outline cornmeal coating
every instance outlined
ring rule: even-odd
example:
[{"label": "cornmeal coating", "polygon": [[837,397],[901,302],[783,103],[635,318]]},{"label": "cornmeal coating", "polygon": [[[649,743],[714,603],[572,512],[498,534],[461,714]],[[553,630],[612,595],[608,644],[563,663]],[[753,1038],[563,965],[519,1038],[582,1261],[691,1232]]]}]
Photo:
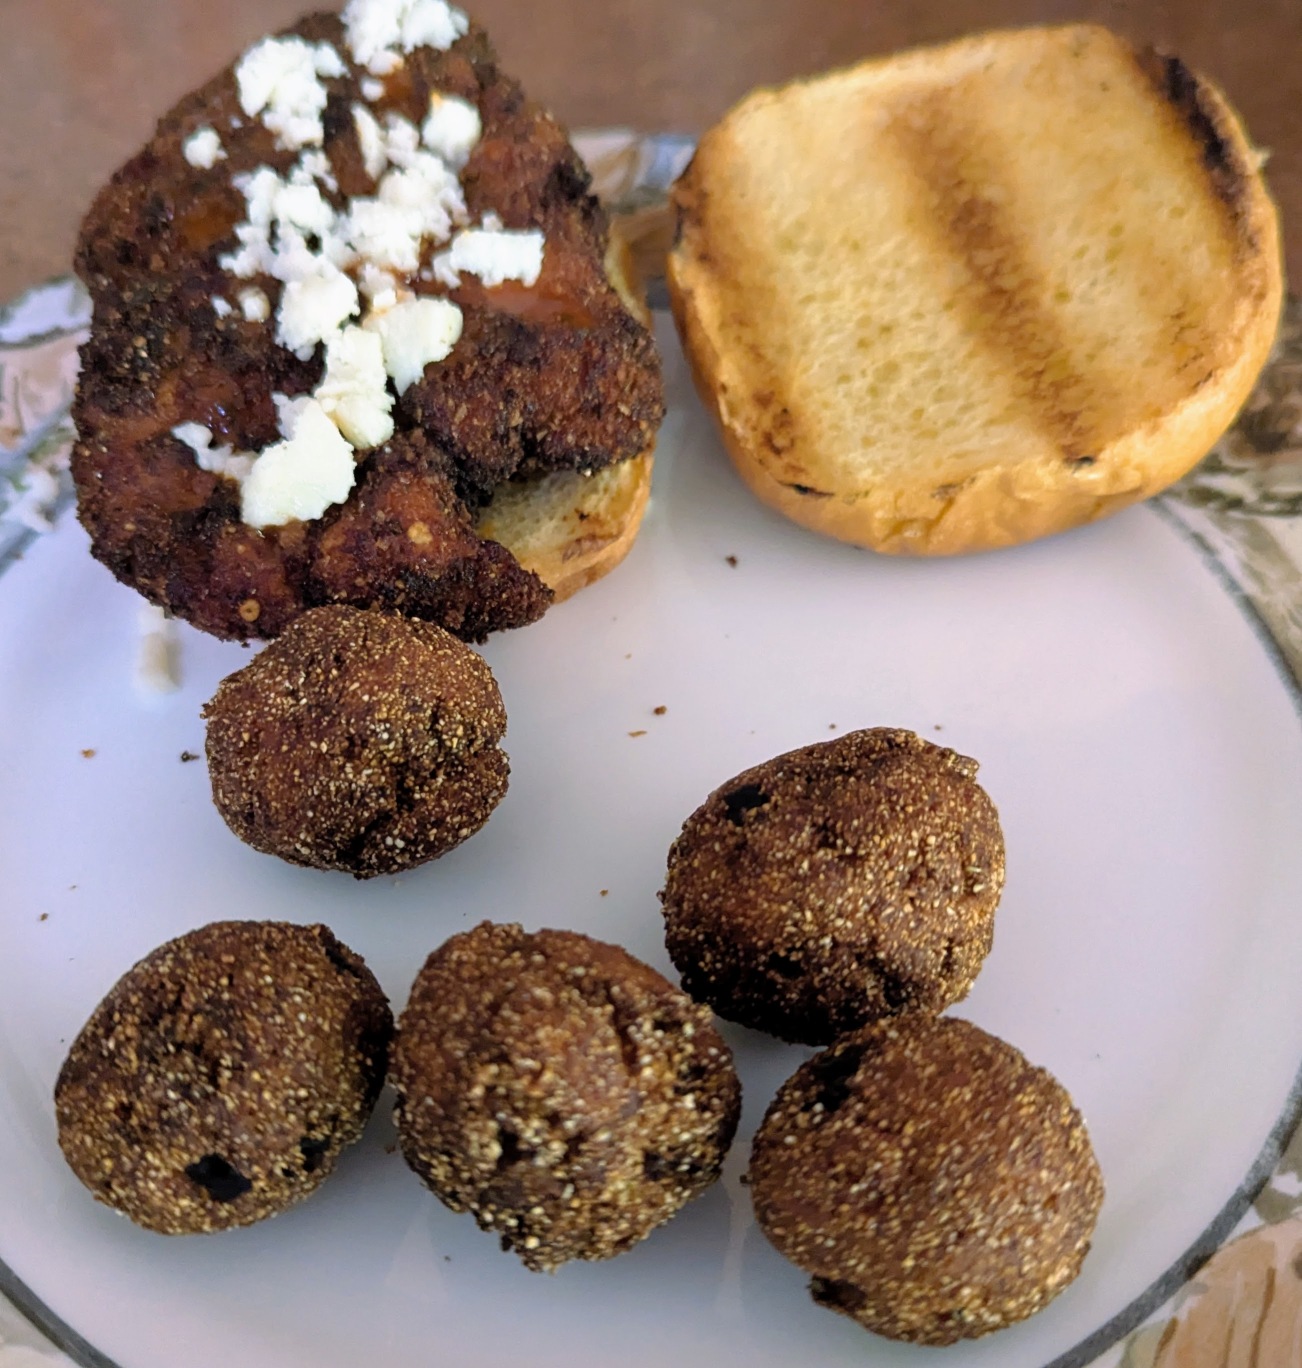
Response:
[{"label": "cornmeal coating", "polygon": [[976,762],[901,729],[867,729],[790,752],[740,774],[716,790],[687,821],[671,849],[662,900],[668,950],[687,992],[723,1017],[796,1042],[821,1045],[869,1021],[914,1007],[938,1012],[967,994],[992,944],[994,914],[1004,881],[1004,843],[995,807],[975,780]]},{"label": "cornmeal coating", "polygon": [[566,931],[524,932],[519,925],[484,923],[449,940],[426,960],[401,1019],[389,1078],[398,1092],[396,1116],[404,1158],[436,1196],[455,1211],[469,1211],[532,1271],[551,1271],[570,1259],[608,1259],[632,1247],[715,1181],[734,1134],[740,1109],[740,1086],[728,1047],[713,1027],[710,1014],[621,948]]},{"label": "cornmeal coating", "polygon": [[[79,438],[72,461],[79,513],[95,554],[119,579],[204,631],[238,640],[275,637],[301,610],[330,601],[391,608],[438,623],[469,641],[537,619],[551,602],[550,590],[503,548],[474,534],[474,511],[502,481],[563,469],[593,471],[648,450],[663,413],[663,386],[652,336],[624,307],[603,269],[609,223],[563,130],[499,70],[492,46],[477,25],[445,52],[419,47],[384,84],[384,96],[367,102],[337,15],[318,13],[285,32],[334,46],[348,71],[325,80],[324,153],[337,186],[318,185],[333,208],[375,193],[354,122],[354,106],[422,123],[434,92],[466,99],[478,108],[484,133],[460,174],[468,212],[476,222],[491,210],[507,229],[542,229],[546,242],[542,274],[532,288],[509,282],[490,290],[468,275],[456,291],[418,274],[399,283],[419,294],[450,296],[463,311],[463,334],[450,355],[397,399],[393,440],[359,455],[358,483],[349,499],[313,520],[255,530],[242,522],[236,482],[198,467],[193,451],[171,431],[186,422],[209,428],[217,445],[255,453],[281,440],[273,394],[306,395],[322,380],[322,349],[303,361],[274,341],[279,282],[261,274],[240,280],[221,267],[247,209],[233,178],[267,165],[283,177],[297,160],[258,119],[242,115],[232,66],[178,104],[100,193],[81,228],[75,268],[93,296],[94,316],[74,407]],[[265,322],[214,311],[214,298],[233,302],[249,286],[263,290],[273,311]],[[190,164],[182,151],[187,137],[206,127],[218,133],[224,156],[208,169]]]},{"label": "cornmeal coating", "polygon": [[498,745],[506,730],[506,712],[489,666],[472,649],[431,623],[335,605],[311,610],[244,667],[225,679],[202,712],[207,721],[206,747],[214,804],[234,833],[254,848],[300,865],[352,873],[359,879],[403,871],[441,855],[481,829],[507,789],[510,762]]},{"label": "cornmeal coating", "polygon": [[755,1138],[748,1177],[757,1221],[774,1247],[811,1275],[812,1298],[879,1334],[920,1344],[943,1345],[1003,1328],[1040,1310],[1076,1277],[1085,1258],[1103,1199],[1102,1178],[1082,1119],[1062,1085],[1007,1044],[963,1020],[911,1013],[869,1025],[809,1060],[778,1092]]},{"label": "cornmeal coating", "polygon": [[58,1077],[54,1093],[60,1145],[69,1165],[95,1197],[145,1228],[164,1234],[202,1233],[246,1225],[283,1211],[312,1193],[332,1171],[342,1150],[360,1136],[383,1083],[393,1022],[387,999],[364,962],[321,925],[229,921],[212,924],[168,942],[137,963],[112,988],[75,1039]]}]

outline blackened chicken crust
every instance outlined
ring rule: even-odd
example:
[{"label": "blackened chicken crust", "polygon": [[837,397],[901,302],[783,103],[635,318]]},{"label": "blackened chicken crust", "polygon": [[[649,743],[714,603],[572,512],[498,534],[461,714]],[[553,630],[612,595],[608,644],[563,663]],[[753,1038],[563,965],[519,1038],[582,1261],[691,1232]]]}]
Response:
[{"label": "blackened chicken crust", "polygon": [[[500,546],[474,536],[473,512],[503,480],[567,469],[594,471],[647,450],[663,413],[662,377],[650,332],[626,311],[603,271],[608,222],[563,131],[501,73],[486,36],[475,25],[449,51],[414,51],[370,107],[379,119],[393,112],[420,124],[434,91],[461,96],[479,106],[484,132],[461,175],[472,222],[491,209],[508,229],[542,228],[547,240],[538,284],[485,289],[468,276],[451,295],[463,310],[463,335],[449,357],[398,399],[394,439],[363,457],[354,493],[318,519],[258,531],[242,523],[234,481],[200,469],[190,448],[171,434],[182,423],[199,423],[237,451],[259,451],[281,439],[272,394],[308,394],[322,377],[320,354],[304,362],[274,342],[275,323],[215,314],[213,297],[234,300],[248,285],[263,288],[275,307],[281,286],[269,277],[233,278],[218,261],[239,246],[234,231],[246,210],[232,177],[266,164],[284,176],[299,158],[240,110],[232,67],[173,108],[147,145],[102,190],[83,225],[75,265],[95,301],[92,334],[82,352],[73,473],[93,552],[117,577],[202,630],[234,640],[276,636],[300,611],[329,601],[390,608],[438,623],[469,641],[535,620],[551,601],[550,590]],[[324,145],[340,189],[321,192],[337,207],[376,188],[364,168],[352,113],[363,74],[350,64],[346,77],[325,80]],[[313,15],[286,31],[351,56],[337,15]],[[181,148],[192,132],[214,127],[226,155],[209,170],[190,165]],[[438,282],[411,281],[417,293],[448,294]]]}]

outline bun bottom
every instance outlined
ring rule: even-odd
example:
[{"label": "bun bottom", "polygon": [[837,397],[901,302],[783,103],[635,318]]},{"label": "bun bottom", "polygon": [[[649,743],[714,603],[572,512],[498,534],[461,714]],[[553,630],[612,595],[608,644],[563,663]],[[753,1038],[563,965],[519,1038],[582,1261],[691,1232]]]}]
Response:
[{"label": "bun bottom", "polygon": [[553,592],[555,601],[560,602],[613,570],[626,557],[638,533],[650,494],[653,451],[649,451],[589,476],[576,472],[559,472],[539,479],[507,484],[499,488],[477,519],[476,534],[504,545],[524,569],[535,572]]},{"label": "bun bottom", "polygon": [[[509,482],[497,489],[476,520],[476,534],[505,546],[523,568],[539,575],[559,603],[610,572],[624,559],[636,538],[649,500],[655,445],[640,454],[590,475],[572,471],[558,472],[533,480]],[[630,313],[649,328],[652,322],[629,244],[618,220],[612,221],[605,262],[606,274]]]}]

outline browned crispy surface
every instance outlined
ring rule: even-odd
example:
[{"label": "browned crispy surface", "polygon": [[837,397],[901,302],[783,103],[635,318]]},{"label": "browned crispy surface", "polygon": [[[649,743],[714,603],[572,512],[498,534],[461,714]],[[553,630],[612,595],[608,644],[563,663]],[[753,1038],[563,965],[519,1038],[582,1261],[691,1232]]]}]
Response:
[{"label": "browned crispy surface", "polygon": [[911,1013],[862,1029],[806,1062],[780,1090],[755,1137],[749,1174],[757,1222],[777,1249],[810,1274],[813,1299],[879,1334],[923,1344],[945,1344],[997,1330],[1039,1310],[1075,1278],[1087,1252],[1103,1197],[1103,1184],[1084,1123],[1061,1084],[1012,1047],[965,1021]]},{"label": "browned crispy surface", "polygon": [[349,872],[360,878],[400,872],[446,853],[482,827],[506,791],[510,764],[498,744],[506,729],[506,713],[490,668],[475,652],[435,624],[333,604],[304,613],[249,664],[225,679],[203,711],[207,722],[206,748],[215,805],[235,834],[255,848],[300,865]]},{"label": "browned crispy surface", "polygon": [[[420,49],[393,78],[375,111],[422,119],[432,90],[461,95],[479,104],[485,133],[462,174],[470,213],[494,208],[508,228],[542,227],[548,243],[538,285],[484,290],[467,277],[454,296],[464,312],[464,334],[449,359],[400,398],[395,440],[364,459],[364,497],[398,515],[379,527],[348,513],[359,494],[314,522],[256,531],[241,524],[234,484],[197,468],[191,450],[169,434],[180,422],[198,422],[238,450],[258,451],[280,439],[271,394],[305,394],[320,380],[321,360],[300,361],[274,343],[274,324],[214,315],[211,300],[255,284],[277,302],[280,284],[266,277],[238,281],[219,268],[245,210],[231,176],[267,164],[283,175],[296,161],[257,120],[242,118],[231,68],[182,102],[161,121],[153,139],[100,193],[83,226],[76,263],[95,300],[95,327],[84,352],[75,413],[81,438],[72,460],[81,513],[96,554],[119,578],[208,632],[241,639],[275,636],[301,608],[328,601],[383,605],[438,622],[469,640],[534,620],[551,600],[546,588],[500,548],[474,537],[470,510],[506,477],[569,468],[592,470],[632,456],[648,447],[663,410],[659,369],[649,332],[625,311],[602,270],[607,221],[587,191],[588,177],[559,127],[498,71],[488,39],[474,28],[446,54]],[[325,149],[340,184],[332,204],[374,189],[363,165],[350,107],[359,99],[357,76],[326,81]],[[228,155],[209,171],[190,166],[181,151],[185,137],[210,124]],[[338,17],[318,14],[289,29],[349,56]],[[391,537],[420,523],[425,530],[396,566]],[[444,286],[416,280],[418,293],[444,293]],[[430,437],[427,445],[406,440],[418,428]]]},{"label": "browned crispy surface", "polygon": [[444,1203],[456,1211],[468,1211],[531,1269],[546,1272],[571,1259],[604,1260],[633,1246],[716,1180],[733,1136],[740,1108],[740,1087],[728,1048],[711,1023],[710,1014],[622,949],[567,931],[524,932],[520,926],[485,923],[448,941],[426,960],[401,1019],[391,1070],[402,1150],[409,1165]]},{"label": "browned crispy surface", "polygon": [[976,762],[901,730],[877,728],[795,750],[749,770],[720,786],[688,820],[670,852],[663,902],[667,947],[687,992],[725,1017],[799,1043],[822,1044],[871,1020],[910,1008],[938,1011],[966,995],[992,944],[994,914],[1004,882],[1004,845],[995,806],[975,780]]},{"label": "browned crispy surface", "polygon": [[365,963],[323,927],[267,922],[214,923],[163,945],[130,969],[110,991],[73,1042],[54,1090],[60,1145],[70,1166],[95,1197],[149,1229],[166,1234],[200,1233],[245,1225],[278,1213],[312,1193],[332,1171],[342,1150],[359,1137],[382,1086],[393,1021],[387,1000]]}]

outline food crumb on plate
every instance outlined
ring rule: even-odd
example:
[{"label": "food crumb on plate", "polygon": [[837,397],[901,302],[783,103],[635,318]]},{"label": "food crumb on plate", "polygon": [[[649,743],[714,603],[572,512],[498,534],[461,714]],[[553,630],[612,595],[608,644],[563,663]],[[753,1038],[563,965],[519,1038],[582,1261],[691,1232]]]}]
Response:
[{"label": "food crumb on plate", "polygon": [[180,754],[180,762],[185,763],[196,761],[201,758],[199,754],[188,750],[183,750]]},{"label": "food crumb on plate", "polygon": [[730,554],[725,557],[726,564],[735,569],[739,563],[738,557],[734,554]]},{"label": "food crumb on plate", "polygon": [[643,736],[647,734],[646,729],[639,729],[628,732],[628,736],[631,738],[635,738]]},{"label": "food crumb on plate", "polygon": [[666,714],[668,710],[666,705],[658,705],[653,710],[654,715],[658,716],[662,716]]},{"label": "food crumb on plate", "polygon": [[82,757],[87,759],[94,758],[97,753],[96,748],[83,748],[80,753],[81,753]]}]

